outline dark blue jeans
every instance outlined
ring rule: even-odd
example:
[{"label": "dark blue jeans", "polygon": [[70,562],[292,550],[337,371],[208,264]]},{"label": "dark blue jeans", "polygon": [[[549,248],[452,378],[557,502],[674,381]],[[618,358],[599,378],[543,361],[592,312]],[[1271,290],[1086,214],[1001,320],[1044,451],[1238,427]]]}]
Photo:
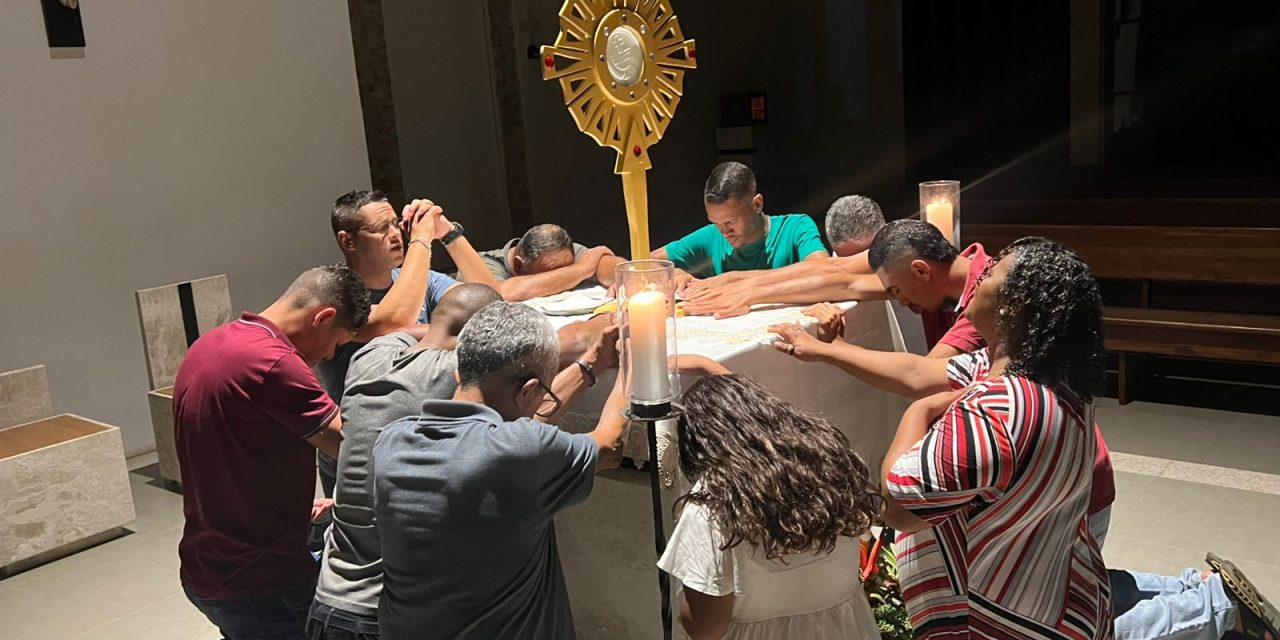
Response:
[{"label": "dark blue jeans", "polygon": [[306,627],[308,640],[378,640],[379,636],[377,618],[366,617],[337,609],[316,601],[312,605]]},{"label": "dark blue jeans", "polygon": [[308,612],[314,598],[315,586],[313,582],[270,594],[239,599],[221,600],[202,598],[185,589],[188,598],[220,631],[226,640],[306,640],[305,629]]}]

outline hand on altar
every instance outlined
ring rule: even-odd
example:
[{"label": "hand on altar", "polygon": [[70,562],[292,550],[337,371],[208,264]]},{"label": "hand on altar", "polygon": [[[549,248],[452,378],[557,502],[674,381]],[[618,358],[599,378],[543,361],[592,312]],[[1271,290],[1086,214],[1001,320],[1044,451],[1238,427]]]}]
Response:
[{"label": "hand on altar", "polygon": [[687,314],[694,315],[712,315],[718,319],[739,316],[748,313],[752,304],[750,293],[738,285],[731,285],[712,293],[707,294],[697,299],[685,300],[684,307]]},{"label": "hand on altar", "polygon": [[323,498],[314,500],[311,512],[311,520],[313,523],[318,521],[326,515],[332,508],[334,504],[334,500],[329,498]]},{"label": "hand on altar", "polygon": [[823,302],[806,308],[802,313],[806,316],[812,317],[818,320],[817,331],[818,340],[829,343],[843,338],[846,326],[845,315],[844,311],[832,303]]},{"label": "hand on altar", "polygon": [[443,214],[443,209],[430,200],[426,199],[415,199],[404,207],[401,218],[401,227],[407,243],[417,239],[429,244],[435,237],[435,218]]},{"label": "hand on altar", "polygon": [[807,332],[797,324],[788,323],[768,326],[768,331],[778,335],[779,339],[772,344],[775,349],[804,361],[818,361],[825,344]]},{"label": "hand on altar", "polygon": [[698,373],[704,375],[728,375],[732,373],[728,368],[712,359],[704,356],[689,354],[670,356],[669,360],[679,372]]},{"label": "hand on altar", "polygon": [[689,286],[701,281],[692,275],[681,269],[675,267],[673,280],[675,285],[675,291],[683,296],[687,294]]},{"label": "hand on altar", "polygon": [[686,299],[697,299],[719,290],[728,285],[733,284],[741,280],[740,274],[736,272],[727,272],[712,277],[694,281],[690,283],[685,287],[684,292]]},{"label": "hand on altar", "polygon": [[603,371],[619,367],[619,328],[616,323],[612,323],[604,329],[600,339],[593,347],[594,360],[591,366],[597,371]]}]

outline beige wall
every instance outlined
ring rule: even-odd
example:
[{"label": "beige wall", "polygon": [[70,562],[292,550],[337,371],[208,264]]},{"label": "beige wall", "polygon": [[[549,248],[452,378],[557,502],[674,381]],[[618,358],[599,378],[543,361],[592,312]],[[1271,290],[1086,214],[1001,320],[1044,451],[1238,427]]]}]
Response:
[{"label": "beige wall", "polygon": [[328,230],[327,209],[337,193],[369,183],[346,3],[340,0],[262,0],[83,2],[87,47],[82,58],[52,59],[45,38],[39,1],[0,2],[0,327],[0,371],[46,363],[56,410],[77,413],[121,426],[130,454],[152,448],[145,367],[133,290],[218,273],[228,273],[234,309],[258,309],[269,303],[304,268],[340,259]]},{"label": "beige wall", "polygon": [[428,197],[442,204],[448,217],[465,225],[469,239],[479,251],[500,245],[510,234],[510,220],[506,205],[489,48],[489,37],[485,2],[474,0],[382,0],[388,63],[406,198]]}]

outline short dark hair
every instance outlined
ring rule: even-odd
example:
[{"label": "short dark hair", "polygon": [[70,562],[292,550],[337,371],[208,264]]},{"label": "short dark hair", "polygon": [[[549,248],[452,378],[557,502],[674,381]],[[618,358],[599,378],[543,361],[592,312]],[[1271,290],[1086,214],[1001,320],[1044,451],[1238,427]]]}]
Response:
[{"label": "short dark hair", "polygon": [[337,312],[337,322],[344,328],[355,331],[362,329],[368,322],[371,306],[369,290],[357,273],[346,265],[341,263],[311,268],[304,272],[291,284],[286,292],[296,309],[318,304],[335,308]]},{"label": "short dark hair", "polygon": [[337,198],[334,203],[331,213],[331,225],[335,237],[339,231],[355,232],[360,227],[359,211],[366,205],[377,202],[388,202],[388,197],[384,192],[377,190],[353,190]]},{"label": "short dark hair", "polygon": [[868,252],[869,266],[875,271],[886,265],[892,266],[905,259],[921,259],[929,261],[950,264],[959,254],[959,250],[949,242],[936,227],[928,223],[914,219],[901,219],[886,224],[875,236]]},{"label": "short dark hair", "polygon": [[722,204],[729,200],[739,198],[752,198],[757,192],[757,183],[754,175],[750,168],[739,162],[730,161],[718,164],[712,171],[704,187],[704,202],[711,204]]},{"label": "short dark hair", "polygon": [[567,231],[558,225],[552,224],[540,224],[529,229],[517,243],[517,254],[528,263],[549,252],[564,249],[573,250],[573,242]]},{"label": "short dark hair", "polygon": [[871,198],[859,195],[847,195],[836,200],[826,212],[825,225],[829,241],[832,247],[851,241],[862,239],[876,233],[886,224],[880,206]]}]

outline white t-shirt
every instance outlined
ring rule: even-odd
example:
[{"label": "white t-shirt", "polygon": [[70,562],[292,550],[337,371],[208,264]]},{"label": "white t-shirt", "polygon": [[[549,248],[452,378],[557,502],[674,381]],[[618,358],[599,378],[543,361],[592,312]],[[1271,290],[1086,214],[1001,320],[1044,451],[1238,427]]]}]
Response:
[{"label": "white t-shirt", "polygon": [[785,564],[779,560],[767,560],[754,546],[744,542],[729,550],[721,551],[726,536],[711,520],[706,506],[689,503],[684,509],[658,566],[679,580],[685,587],[712,596],[734,595],[733,620],[725,638],[737,640],[790,639],[821,640],[854,639],[879,640],[880,634],[859,579],[858,539],[842,538],[831,553],[785,557]]}]

